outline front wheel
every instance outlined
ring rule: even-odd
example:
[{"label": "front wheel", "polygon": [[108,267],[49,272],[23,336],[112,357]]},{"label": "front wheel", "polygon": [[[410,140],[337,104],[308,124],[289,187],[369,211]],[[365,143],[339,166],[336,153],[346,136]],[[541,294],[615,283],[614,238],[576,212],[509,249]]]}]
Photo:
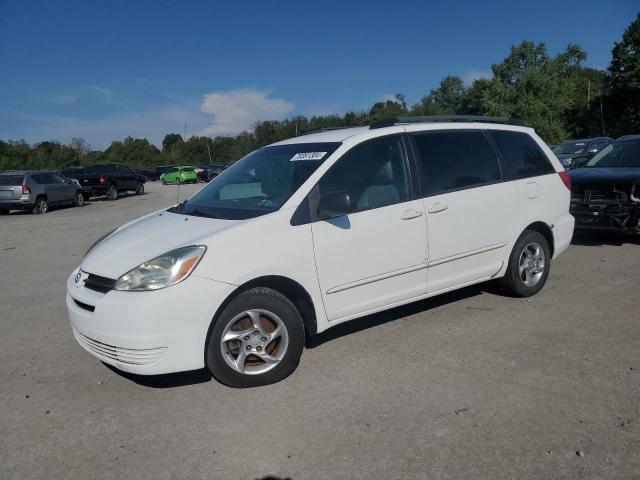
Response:
[{"label": "front wheel", "polygon": [[180,178],[178,177],[176,180],[176,184],[179,185],[182,183]]},{"label": "front wheel", "polygon": [[140,195],[144,194],[144,183],[139,181],[136,187],[136,195]]},{"label": "front wheel", "polygon": [[279,292],[268,288],[259,287],[242,292],[230,302],[220,315],[213,326],[208,340],[206,352],[206,365],[214,377],[222,383],[235,388],[247,388],[275,383],[289,376],[297,367],[303,350],[305,337],[303,324],[300,314],[292,302]]},{"label": "front wheel", "polygon": [[107,199],[110,200],[117,200],[118,196],[118,189],[116,185],[112,184],[109,188],[107,194]]},{"label": "front wheel", "polygon": [[166,182],[164,178],[162,178],[161,181],[162,185],[166,185]]},{"label": "front wheel", "polygon": [[510,256],[506,274],[500,281],[503,288],[509,293],[518,297],[529,297],[540,291],[545,284],[549,274],[551,257],[549,244],[546,239],[541,233],[531,230],[525,230],[516,242]]},{"label": "front wheel", "polygon": [[84,205],[85,199],[85,198],[82,192],[81,191],[77,191],[74,198],[74,206],[77,207],[81,207]]}]

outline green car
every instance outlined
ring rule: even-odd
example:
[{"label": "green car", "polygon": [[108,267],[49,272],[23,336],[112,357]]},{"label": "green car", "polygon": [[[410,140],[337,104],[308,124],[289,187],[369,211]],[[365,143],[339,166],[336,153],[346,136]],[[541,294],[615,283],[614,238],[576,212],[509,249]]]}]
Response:
[{"label": "green car", "polygon": [[188,166],[179,166],[177,167],[173,167],[168,170],[160,176],[161,184],[174,183],[178,184],[185,183],[198,183],[198,177],[194,167]]}]

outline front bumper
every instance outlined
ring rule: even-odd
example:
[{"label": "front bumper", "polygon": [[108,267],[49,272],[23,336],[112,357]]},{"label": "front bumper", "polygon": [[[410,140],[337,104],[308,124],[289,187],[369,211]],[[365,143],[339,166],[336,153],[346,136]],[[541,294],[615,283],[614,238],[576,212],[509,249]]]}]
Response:
[{"label": "front bumper", "polygon": [[148,292],[130,292],[110,291],[105,294],[85,288],[83,278],[76,285],[75,280],[78,270],[74,270],[67,282],[66,307],[75,338],[84,349],[100,360],[120,370],[136,374],[147,375],[162,374],[203,368],[207,332],[218,307],[233,290],[235,286],[199,277],[193,274],[184,282],[164,289]]},{"label": "front bumper", "polygon": [[580,199],[576,199],[571,201],[571,211],[576,219],[576,228],[580,229],[601,230],[614,230],[623,231],[631,233],[640,233],[640,204],[634,203],[629,203],[623,204],[619,202],[603,200],[587,203]]}]

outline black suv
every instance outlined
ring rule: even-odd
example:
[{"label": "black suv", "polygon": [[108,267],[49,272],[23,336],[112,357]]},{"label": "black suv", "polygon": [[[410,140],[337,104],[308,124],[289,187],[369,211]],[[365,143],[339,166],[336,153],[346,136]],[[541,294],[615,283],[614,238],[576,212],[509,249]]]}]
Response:
[{"label": "black suv", "polygon": [[145,177],[131,170],[128,166],[120,164],[106,164],[102,165],[94,165],[85,167],[81,170],[76,170],[72,172],[62,171],[65,175],[70,175],[77,180],[82,188],[85,200],[94,197],[106,195],[108,200],[116,200],[120,192],[125,191],[131,191],[139,195],[144,194],[144,189]]},{"label": "black suv", "polygon": [[584,166],[589,160],[608,145],[615,140],[609,137],[596,137],[598,138],[585,139],[567,140],[556,146],[553,151],[564,167],[567,170]]}]

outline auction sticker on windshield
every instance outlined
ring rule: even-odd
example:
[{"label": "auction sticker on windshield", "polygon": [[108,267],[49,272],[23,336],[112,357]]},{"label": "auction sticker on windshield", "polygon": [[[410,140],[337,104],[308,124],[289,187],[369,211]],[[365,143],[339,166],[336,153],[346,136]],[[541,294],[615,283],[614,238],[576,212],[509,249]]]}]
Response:
[{"label": "auction sticker on windshield", "polygon": [[323,158],[326,154],[328,152],[305,152],[301,153],[297,153],[289,160],[291,161],[310,160],[319,160]]}]

